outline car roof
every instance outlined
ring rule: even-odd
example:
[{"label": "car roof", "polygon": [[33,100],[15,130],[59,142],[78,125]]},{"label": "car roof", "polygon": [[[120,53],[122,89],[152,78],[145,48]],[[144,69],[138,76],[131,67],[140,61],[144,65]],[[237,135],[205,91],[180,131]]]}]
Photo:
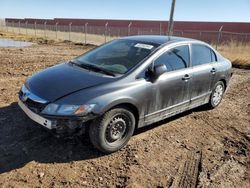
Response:
[{"label": "car roof", "polygon": [[124,37],[121,39],[125,39],[138,41],[146,43],[154,43],[160,45],[167,44],[165,43],[170,43],[186,41],[199,41],[197,40],[188,38],[172,36],[162,35],[140,35],[136,36],[132,36]]}]

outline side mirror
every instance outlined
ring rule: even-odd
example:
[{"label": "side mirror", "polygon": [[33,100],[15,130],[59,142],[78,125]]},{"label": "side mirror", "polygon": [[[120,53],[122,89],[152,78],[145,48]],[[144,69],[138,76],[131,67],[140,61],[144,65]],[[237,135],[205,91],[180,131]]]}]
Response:
[{"label": "side mirror", "polygon": [[165,64],[158,64],[160,65],[155,65],[153,68],[153,74],[155,78],[157,78],[166,72],[167,72],[167,68]]}]

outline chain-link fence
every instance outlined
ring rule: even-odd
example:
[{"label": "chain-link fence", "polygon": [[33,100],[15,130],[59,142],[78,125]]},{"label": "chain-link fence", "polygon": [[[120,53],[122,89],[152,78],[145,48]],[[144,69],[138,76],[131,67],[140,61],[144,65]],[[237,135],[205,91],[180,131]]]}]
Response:
[{"label": "chain-link fence", "polygon": [[[17,34],[21,34],[30,35],[36,37],[40,37],[56,41],[61,40],[66,41],[64,40],[80,43],[86,43],[94,44],[98,45],[117,38],[125,36],[136,35],[163,35],[167,32],[165,28],[160,25],[154,28],[144,27],[134,27],[130,24],[126,27],[109,27],[107,23],[105,26],[92,26],[87,23],[83,25],[78,25],[76,26],[71,24],[67,25],[60,25],[57,23],[53,25],[45,23],[41,24],[29,24],[28,22],[24,23],[18,22],[19,23],[14,22],[5,24],[5,22],[1,20],[0,25],[0,30],[8,32],[12,32]],[[188,30],[174,30],[174,35],[177,36],[192,38],[201,40],[206,42],[215,44],[224,43],[232,40],[238,42],[245,43],[250,42],[250,33],[236,33],[218,30],[219,31],[210,31]]]}]

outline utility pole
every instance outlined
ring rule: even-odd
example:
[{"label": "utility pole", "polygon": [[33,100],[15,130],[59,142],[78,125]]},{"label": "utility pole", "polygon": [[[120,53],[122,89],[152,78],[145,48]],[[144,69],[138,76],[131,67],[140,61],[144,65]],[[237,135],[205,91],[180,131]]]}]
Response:
[{"label": "utility pole", "polygon": [[173,19],[175,7],[175,4],[176,0],[172,0],[171,10],[170,15],[168,26],[168,30],[167,35],[172,36],[173,34],[173,27],[174,23]]}]

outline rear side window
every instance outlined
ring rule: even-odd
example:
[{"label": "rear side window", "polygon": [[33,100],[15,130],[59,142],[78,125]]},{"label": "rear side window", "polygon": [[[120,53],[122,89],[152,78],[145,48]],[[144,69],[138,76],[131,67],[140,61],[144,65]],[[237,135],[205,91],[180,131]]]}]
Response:
[{"label": "rear side window", "polygon": [[189,63],[189,46],[187,45],[183,45],[185,46],[179,46],[171,49],[164,53],[159,57],[155,60],[155,64],[165,64],[168,70],[168,71],[172,71],[182,69],[188,67]]},{"label": "rear side window", "polygon": [[216,58],[214,54],[211,49],[203,45],[195,44],[193,44],[192,47],[192,65],[194,66],[206,64],[212,62],[216,60]]}]

